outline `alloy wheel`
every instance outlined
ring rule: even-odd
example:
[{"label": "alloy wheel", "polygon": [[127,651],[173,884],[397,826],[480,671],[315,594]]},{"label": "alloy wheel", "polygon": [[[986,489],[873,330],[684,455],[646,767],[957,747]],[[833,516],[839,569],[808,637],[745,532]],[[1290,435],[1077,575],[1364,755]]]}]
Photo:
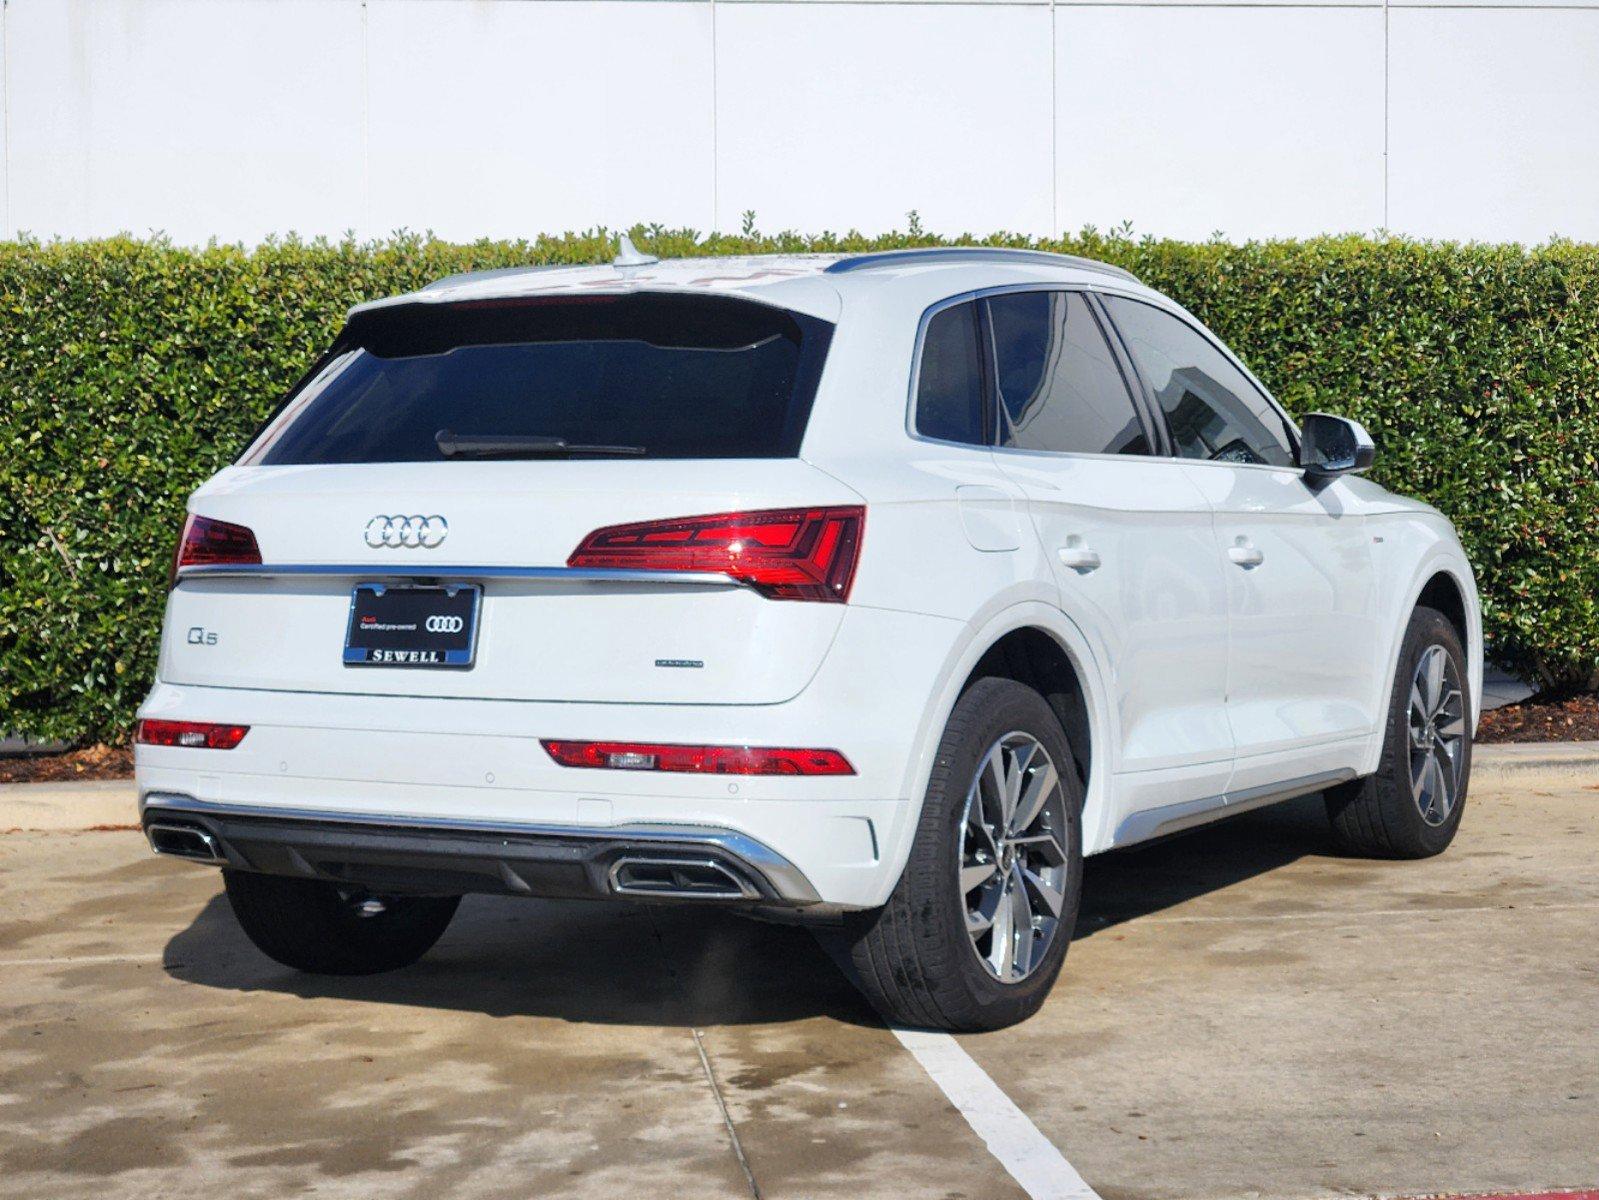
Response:
[{"label": "alloy wheel", "polygon": [[963,815],[958,880],[971,946],[990,974],[1003,983],[1020,983],[1042,964],[1058,928],[1067,887],[1066,801],[1057,768],[1044,746],[1031,735],[1018,730],[1001,736],[984,755],[968,788]]},{"label": "alloy wheel", "polygon": [[1466,738],[1464,695],[1453,660],[1443,645],[1433,644],[1422,653],[1413,676],[1407,712],[1412,797],[1425,823],[1434,827],[1444,824],[1457,806]]}]

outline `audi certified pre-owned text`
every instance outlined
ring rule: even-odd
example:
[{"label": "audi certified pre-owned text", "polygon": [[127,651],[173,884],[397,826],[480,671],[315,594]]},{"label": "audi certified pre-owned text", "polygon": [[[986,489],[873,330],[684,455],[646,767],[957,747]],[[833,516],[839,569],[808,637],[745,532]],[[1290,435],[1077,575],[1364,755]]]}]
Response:
[{"label": "audi certified pre-owned text", "polygon": [[966,1031],[1004,1026],[1037,1010],[1062,967],[1077,917],[1084,858],[1291,797],[1321,792],[1335,834],[1352,853],[1421,858],[1447,848],[1464,813],[1483,668],[1477,590],[1453,529],[1438,512],[1364,479],[1377,449],[1359,424],[1320,412],[1292,421],[1252,373],[1191,315],[1122,270],[1079,258],[988,248],[658,262],[625,245],[615,264],[467,274],[353,309],[336,341],[238,458],[193,494],[175,562],[157,679],[141,711],[136,764],[143,827],[155,851],[221,867],[231,908],[256,947],[291,968],[333,974],[399,969],[429,951],[468,892],[717,906],[841,931],[869,997],[893,1022]]}]

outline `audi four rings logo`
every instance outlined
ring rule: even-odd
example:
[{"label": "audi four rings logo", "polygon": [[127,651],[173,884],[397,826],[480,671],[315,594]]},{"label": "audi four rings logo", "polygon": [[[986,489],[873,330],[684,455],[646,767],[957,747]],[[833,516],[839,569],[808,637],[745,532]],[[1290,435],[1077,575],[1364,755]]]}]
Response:
[{"label": "audi four rings logo", "polygon": [[372,548],[435,548],[443,542],[448,534],[448,523],[441,515],[376,515],[366,525],[364,536],[366,544]]},{"label": "audi four rings logo", "polygon": [[457,633],[462,631],[464,627],[464,620],[461,616],[449,615],[431,615],[426,618],[425,625],[426,630],[431,633]]}]

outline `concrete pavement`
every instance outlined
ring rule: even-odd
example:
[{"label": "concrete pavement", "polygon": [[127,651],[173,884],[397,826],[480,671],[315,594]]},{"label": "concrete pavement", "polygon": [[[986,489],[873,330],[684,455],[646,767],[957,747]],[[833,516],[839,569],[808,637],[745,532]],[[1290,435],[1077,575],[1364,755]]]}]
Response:
[{"label": "concrete pavement", "polygon": [[[393,976],[327,981],[293,974],[256,954],[234,925],[212,871],[151,857],[133,831],[69,832],[133,819],[128,785],[60,785],[77,791],[0,790],[0,1197],[1014,1197],[1023,1193],[922,1068],[871,1014],[810,935],[703,910],[471,898],[434,952]],[[1599,1182],[1599,767],[1483,747],[1467,815],[1456,845],[1428,863],[1375,863],[1338,857],[1312,798],[1088,865],[1084,914],[1065,972],[1044,1012],[1023,1027],[957,1042],[1105,1200],[1261,1196],[1263,1198],[1592,1186]]]}]

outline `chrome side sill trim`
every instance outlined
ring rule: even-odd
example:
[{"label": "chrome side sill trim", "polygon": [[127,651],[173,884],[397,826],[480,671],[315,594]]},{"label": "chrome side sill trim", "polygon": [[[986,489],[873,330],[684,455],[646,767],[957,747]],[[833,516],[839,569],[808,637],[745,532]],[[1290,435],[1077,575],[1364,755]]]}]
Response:
[{"label": "chrome side sill trim", "polygon": [[1285,782],[1225,793],[1131,814],[1118,826],[1112,842],[1113,848],[1129,845],[1186,829],[1314,792],[1355,778],[1357,773],[1350,768],[1295,778]]},{"label": "chrome side sill trim", "polygon": [[703,845],[719,849],[767,879],[779,896],[792,903],[820,903],[820,896],[800,869],[758,840],[737,831],[708,826],[653,824],[604,827],[480,821],[472,819],[365,813],[256,805],[221,804],[174,793],[152,791],[139,797],[140,816],[149,807],[217,816],[313,821],[408,829],[437,829],[466,833],[649,843]]}]

